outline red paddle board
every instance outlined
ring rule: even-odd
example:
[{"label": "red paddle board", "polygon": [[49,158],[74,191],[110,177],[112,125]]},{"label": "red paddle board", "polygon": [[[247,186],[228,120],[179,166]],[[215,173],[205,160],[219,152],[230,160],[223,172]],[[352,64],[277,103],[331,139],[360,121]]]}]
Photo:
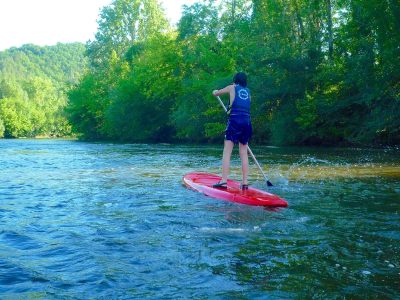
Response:
[{"label": "red paddle board", "polygon": [[215,188],[212,186],[221,180],[221,177],[213,174],[194,172],[184,175],[183,180],[185,185],[194,190],[214,198],[226,200],[233,202],[256,206],[288,207],[288,203],[283,199],[275,195],[262,190],[256,189],[251,187],[247,190],[242,191],[240,188],[240,183],[229,179],[227,183],[227,188]]}]

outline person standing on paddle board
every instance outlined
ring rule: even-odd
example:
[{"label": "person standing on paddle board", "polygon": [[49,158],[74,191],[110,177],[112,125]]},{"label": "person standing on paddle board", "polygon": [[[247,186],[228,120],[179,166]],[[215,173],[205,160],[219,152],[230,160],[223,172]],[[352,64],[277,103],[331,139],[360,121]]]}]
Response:
[{"label": "person standing on paddle board", "polygon": [[235,144],[239,144],[239,151],[242,167],[242,183],[241,188],[244,190],[248,189],[248,181],[247,181],[249,165],[248,160],[247,146],[252,134],[252,127],[250,115],[250,105],[251,101],[250,92],[247,86],[247,74],[240,72],[233,77],[233,84],[226,87],[220,90],[214,90],[212,95],[216,97],[225,94],[230,94],[230,103],[227,112],[229,116],[225,133],[225,137],[222,164],[222,176],[221,181],[213,186],[219,188],[227,188],[227,182],[229,174],[231,154]]}]

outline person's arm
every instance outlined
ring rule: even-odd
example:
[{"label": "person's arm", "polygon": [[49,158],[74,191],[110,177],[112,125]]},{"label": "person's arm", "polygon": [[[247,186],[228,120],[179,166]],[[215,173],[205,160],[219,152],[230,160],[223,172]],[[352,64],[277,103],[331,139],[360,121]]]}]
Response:
[{"label": "person's arm", "polygon": [[230,96],[230,101],[228,107],[226,107],[227,113],[229,116],[231,109],[235,96],[235,85],[232,84],[220,90],[214,90],[212,94],[214,95],[212,96],[218,97],[221,95],[225,94],[229,94]]},{"label": "person's arm", "polygon": [[221,95],[230,93],[231,89],[233,85],[230,85],[220,90],[215,90],[213,91],[213,95],[217,97],[217,96],[221,96]]},{"label": "person's arm", "polygon": [[216,97],[224,94],[229,94],[230,96],[230,103],[232,106],[232,103],[235,97],[235,85],[232,84],[220,90],[214,90],[212,95]]}]

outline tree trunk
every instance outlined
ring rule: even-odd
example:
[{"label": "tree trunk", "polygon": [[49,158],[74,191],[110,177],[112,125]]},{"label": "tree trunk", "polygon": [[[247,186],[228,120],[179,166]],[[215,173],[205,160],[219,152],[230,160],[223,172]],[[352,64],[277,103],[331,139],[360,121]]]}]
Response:
[{"label": "tree trunk", "polygon": [[296,17],[300,34],[299,33],[300,38],[304,39],[305,38],[304,27],[301,17],[297,1],[296,0],[294,1],[293,2],[296,13]]},{"label": "tree trunk", "polygon": [[236,21],[235,20],[235,16],[236,4],[236,0],[232,0],[231,7],[232,5],[232,22]]},{"label": "tree trunk", "polygon": [[332,59],[333,57],[333,50],[334,52],[333,45],[333,34],[332,15],[332,9],[331,0],[326,0],[327,4],[328,23],[328,32],[329,38],[328,36],[329,58]]}]

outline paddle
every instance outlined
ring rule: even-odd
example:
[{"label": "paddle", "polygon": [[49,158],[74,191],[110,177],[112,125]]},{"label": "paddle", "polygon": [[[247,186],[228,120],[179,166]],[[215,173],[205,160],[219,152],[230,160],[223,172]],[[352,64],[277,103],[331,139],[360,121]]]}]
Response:
[{"label": "paddle", "polygon": [[[267,184],[267,186],[272,187],[270,186],[274,186],[273,185],[268,179],[254,155],[249,146],[247,146],[248,151],[253,159],[255,163],[261,172],[265,179]],[[226,113],[227,111],[227,109],[223,103],[220,97],[218,96],[216,96],[218,100],[223,108]]]}]

